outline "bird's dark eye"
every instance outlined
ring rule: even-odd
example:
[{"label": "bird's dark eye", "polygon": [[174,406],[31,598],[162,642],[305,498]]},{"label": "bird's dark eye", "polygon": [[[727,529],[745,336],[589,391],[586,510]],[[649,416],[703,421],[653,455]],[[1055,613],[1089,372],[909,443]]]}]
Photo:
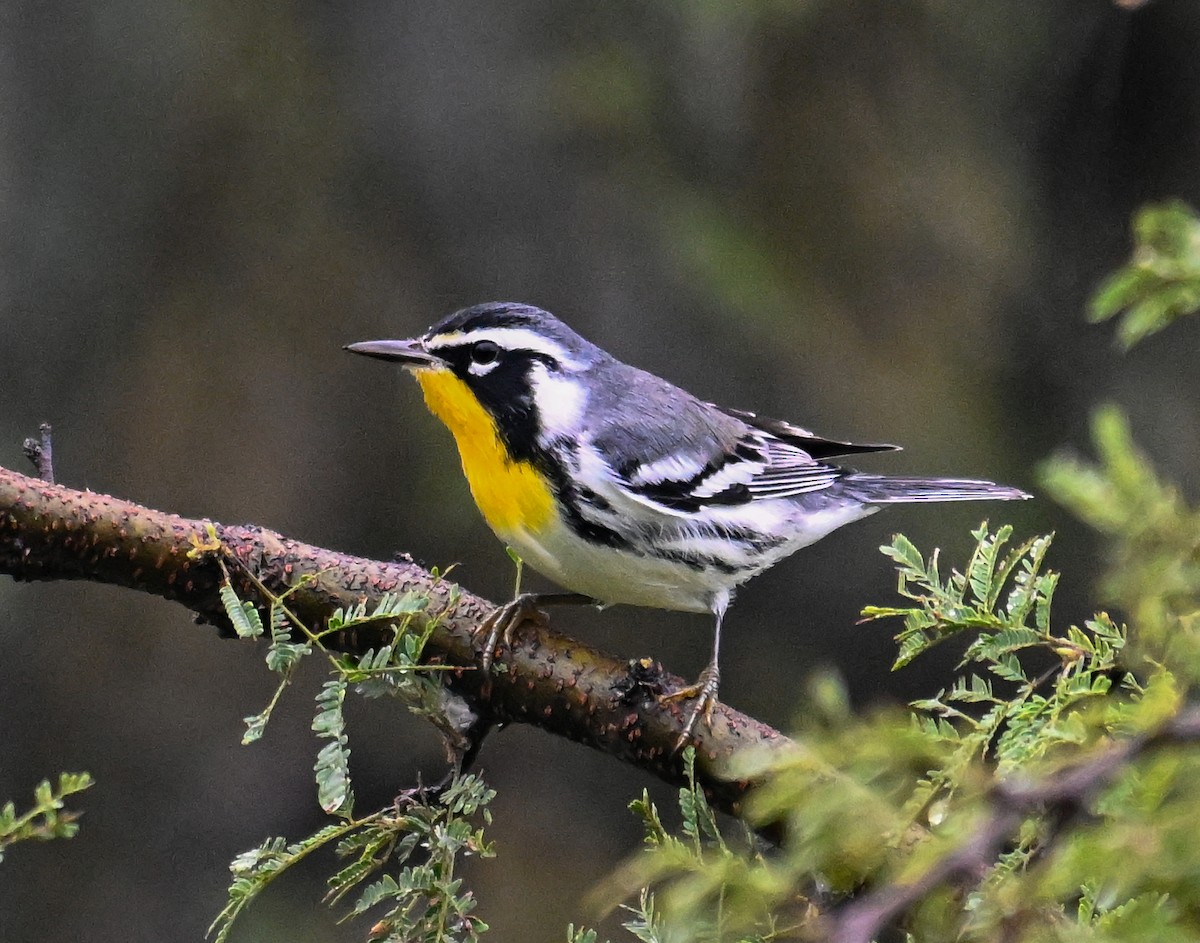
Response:
[{"label": "bird's dark eye", "polygon": [[474,344],[471,349],[471,358],[474,363],[479,364],[489,364],[495,361],[498,357],[500,352],[500,348],[494,341],[484,340]]}]

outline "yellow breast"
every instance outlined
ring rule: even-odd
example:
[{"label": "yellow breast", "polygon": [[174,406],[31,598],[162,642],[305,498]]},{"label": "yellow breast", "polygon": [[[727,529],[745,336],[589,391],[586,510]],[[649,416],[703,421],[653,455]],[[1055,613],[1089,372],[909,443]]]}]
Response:
[{"label": "yellow breast", "polygon": [[415,372],[428,407],[452,432],[456,440],[463,469],[475,501],[491,528],[503,539],[513,539],[523,531],[535,533],[547,526],[555,515],[553,495],[543,478],[527,461],[511,461],[498,435],[494,421],[465,384],[447,369],[422,369]]}]

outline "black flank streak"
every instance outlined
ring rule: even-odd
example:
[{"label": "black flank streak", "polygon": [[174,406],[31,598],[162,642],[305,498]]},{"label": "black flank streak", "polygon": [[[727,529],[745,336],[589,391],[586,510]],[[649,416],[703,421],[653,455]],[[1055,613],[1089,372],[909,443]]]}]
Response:
[{"label": "black flank streak", "polygon": [[602,511],[611,511],[612,507],[611,503],[603,497],[590,489],[577,486],[575,490],[580,501],[597,510]]},{"label": "black flank streak", "polygon": [[[549,452],[538,448],[532,460],[539,471],[548,478],[559,502],[560,510],[569,526],[578,534],[591,543],[623,549],[632,552],[624,538],[617,532],[584,516],[582,512],[582,505],[587,505],[602,511],[612,509],[608,501],[590,489],[575,484],[570,478],[564,465]],[[560,440],[552,444],[552,448],[567,456],[569,462],[575,461],[576,444]]]},{"label": "black flank streak", "polygon": [[653,549],[652,553],[655,557],[669,561],[683,564],[699,572],[710,570],[716,570],[729,575],[733,575],[743,572],[746,568],[733,565],[721,560],[698,554],[672,550]]}]

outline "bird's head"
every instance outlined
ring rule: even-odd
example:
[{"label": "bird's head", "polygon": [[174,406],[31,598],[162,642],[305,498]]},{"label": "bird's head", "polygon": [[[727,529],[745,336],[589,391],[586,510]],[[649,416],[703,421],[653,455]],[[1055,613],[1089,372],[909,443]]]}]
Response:
[{"label": "bird's head", "polygon": [[495,301],[462,309],[437,322],[421,336],[404,340],[375,340],[346,345],[347,351],[398,363],[417,374],[431,410],[458,434],[454,413],[466,410],[472,400],[492,418],[499,432],[516,449],[568,429],[577,420],[586,398],[586,386],[572,378],[598,363],[606,355],[545,310],[528,305]]}]

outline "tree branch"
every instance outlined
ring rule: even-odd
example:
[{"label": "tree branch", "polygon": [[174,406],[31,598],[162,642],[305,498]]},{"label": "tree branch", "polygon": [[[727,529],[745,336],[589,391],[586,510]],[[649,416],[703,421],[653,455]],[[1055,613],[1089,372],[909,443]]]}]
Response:
[{"label": "tree branch", "polygon": [[[384,593],[413,591],[430,596],[429,613],[443,612],[450,603],[450,586],[407,559],[388,563],[351,556],[296,541],[256,526],[228,526],[176,516],[96,493],[76,490],[0,468],[0,572],[23,581],[81,579],[126,587],[177,601],[228,636],[232,633],[217,591],[222,578],[217,554],[193,552],[210,540],[209,527],[241,566],[228,568],[233,586],[243,599],[260,599],[255,580],[276,596],[290,590],[287,607],[313,631],[321,631],[336,608],[377,601]],[[650,662],[622,662],[553,630],[525,627],[510,651],[503,651],[487,676],[478,669],[474,631],[495,605],[464,590],[431,637],[425,651],[433,661],[462,667],[460,671],[443,672],[447,686],[488,723],[526,723],[588,745],[679,785],[684,781],[680,760],[673,749],[685,719],[687,704],[657,701],[655,694],[684,682]],[[784,745],[787,741],[777,730],[719,704],[711,728],[695,736],[697,777],[715,808],[737,815],[749,784],[730,777],[730,759],[741,750]],[[359,654],[386,641],[387,630],[365,631],[361,628],[325,638],[329,648]]]}]

